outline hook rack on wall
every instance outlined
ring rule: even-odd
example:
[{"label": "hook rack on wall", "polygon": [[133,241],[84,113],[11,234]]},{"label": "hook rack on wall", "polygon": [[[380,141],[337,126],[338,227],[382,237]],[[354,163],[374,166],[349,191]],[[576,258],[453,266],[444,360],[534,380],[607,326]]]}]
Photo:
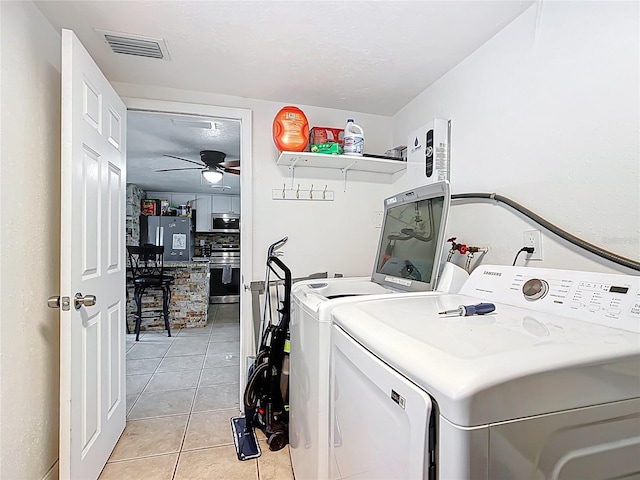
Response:
[{"label": "hook rack on wall", "polygon": [[309,189],[302,189],[298,183],[296,188],[286,189],[286,184],[283,184],[282,189],[272,189],[272,200],[294,200],[317,201],[334,201],[334,192],[327,189],[326,184],[323,189],[314,189],[313,183]]}]

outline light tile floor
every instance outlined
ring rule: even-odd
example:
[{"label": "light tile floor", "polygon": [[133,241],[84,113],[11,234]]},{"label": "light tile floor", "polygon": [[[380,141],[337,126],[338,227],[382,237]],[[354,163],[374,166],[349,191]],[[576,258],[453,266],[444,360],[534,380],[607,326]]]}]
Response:
[{"label": "light tile floor", "polygon": [[237,459],[231,431],[230,418],[239,414],[239,306],[235,304],[210,305],[207,327],[180,330],[167,337],[166,331],[142,332],[138,343],[133,335],[127,335],[127,425],[100,477],[104,480],[118,479],[181,480],[209,479],[286,480],[293,479],[288,446],[277,452],[271,452],[262,433],[258,431],[262,452],[261,458],[242,462]]}]

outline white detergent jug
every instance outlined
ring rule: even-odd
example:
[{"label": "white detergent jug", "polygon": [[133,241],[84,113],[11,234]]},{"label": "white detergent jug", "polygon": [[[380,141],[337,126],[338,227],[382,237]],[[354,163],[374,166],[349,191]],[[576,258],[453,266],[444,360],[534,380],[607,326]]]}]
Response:
[{"label": "white detergent jug", "polygon": [[344,130],[344,144],[343,151],[345,155],[362,156],[364,147],[364,131],[359,125],[355,124],[353,119],[348,119],[347,123]]}]

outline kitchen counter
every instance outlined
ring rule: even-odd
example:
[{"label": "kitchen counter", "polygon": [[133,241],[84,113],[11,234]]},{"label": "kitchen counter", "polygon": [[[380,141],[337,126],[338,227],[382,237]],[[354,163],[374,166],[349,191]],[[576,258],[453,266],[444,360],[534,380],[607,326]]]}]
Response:
[{"label": "kitchen counter", "polygon": [[[165,270],[166,274],[174,277],[174,282],[171,287],[170,320],[171,329],[202,327],[206,326],[209,301],[209,262],[182,261],[165,262]],[[164,330],[164,321],[160,312],[156,313],[144,313],[149,309],[161,310],[162,304],[162,294],[160,289],[147,289],[142,297],[143,307],[143,315],[141,330]],[[127,320],[130,330],[134,331],[136,306],[133,297],[133,285],[129,279],[127,285],[128,292],[127,311]]]}]

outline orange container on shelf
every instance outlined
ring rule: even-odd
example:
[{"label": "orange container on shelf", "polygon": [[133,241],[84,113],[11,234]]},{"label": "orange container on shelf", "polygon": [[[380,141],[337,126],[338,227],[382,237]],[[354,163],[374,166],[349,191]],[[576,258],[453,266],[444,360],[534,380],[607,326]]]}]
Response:
[{"label": "orange container on shelf", "polygon": [[274,142],[279,151],[285,151],[300,152],[305,150],[309,141],[309,125],[306,117],[300,109],[294,106],[284,106],[277,114],[273,122],[273,134]]}]

